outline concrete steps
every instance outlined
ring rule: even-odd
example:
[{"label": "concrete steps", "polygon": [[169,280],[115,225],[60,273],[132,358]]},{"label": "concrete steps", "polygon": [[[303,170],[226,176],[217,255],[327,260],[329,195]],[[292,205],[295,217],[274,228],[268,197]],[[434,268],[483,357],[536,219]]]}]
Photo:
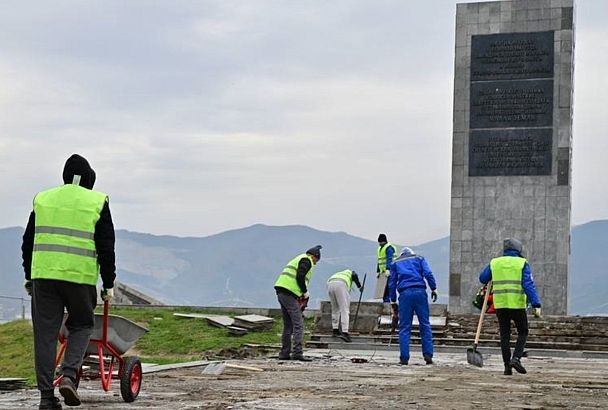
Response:
[{"label": "concrete steps", "polygon": [[[347,343],[338,338],[334,338],[330,335],[317,334],[313,334],[308,342],[306,342],[306,346],[310,348],[360,349],[372,349],[387,350],[390,341],[390,347],[399,346],[398,335],[392,337],[379,335],[351,335],[352,343]],[[560,342],[546,341],[540,340],[529,340],[526,345],[527,348],[543,349],[548,350],[569,350],[602,351],[608,352],[608,350],[605,345],[583,344],[574,345],[569,342]],[[440,337],[434,337],[433,342],[435,346],[458,346],[467,347],[473,345],[474,337],[468,338]],[[489,339],[481,338],[479,342],[479,346],[492,347],[500,347],[500,341],[497,339]],[[410,339],[410,345],[418,345],[422,342],[420,336],[412,336]],[[516,338],[512,338],[511,346],[514,347]]]},{"label": "concrete steps", "polygon": [[[608,316],[581,317],[577,316],[547,316],[540,318],[528,317],[529,331],[527,348],[579,351],[608,352]],[[356,328],[352,320],[356,305],[351,303],[351,330],[352,344],[344,343],[339,339],[331,339],[331,307],[329,302],[322,302],[320,311],[315,320],[315,333],[308,343],[309,346],[344,348],[357,345],[361,348],[377,349],[386,348],[390,340],[391,346],[398,345],[397,331],[391,339],[391,309],[389,305],[376,302],[365,302],[361,304]],[[472,345],[479,319],[479,314],[467,315],[454,315],[449,313],[445,305],[431,304],[430,318],[435,346],[454,346],[459,348]],[[499,334],[497,321],[495,315],[491,314],[485,317],[482,327],[480,346],[499,348]],[[419,345],[420,340],[416,317],[413,320],[411,346]],[[513,327],[511,340],[514,345],[517,332]]]}]

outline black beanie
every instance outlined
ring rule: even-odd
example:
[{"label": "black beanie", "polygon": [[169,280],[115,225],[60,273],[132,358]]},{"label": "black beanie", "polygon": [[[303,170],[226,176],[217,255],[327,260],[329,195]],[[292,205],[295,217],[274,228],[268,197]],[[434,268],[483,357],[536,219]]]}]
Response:
[{"label": "black beanie", "polygon": [[380,234],[379,234],[378,238],[378,242],[388,242],[387,239],[386,235],[382,233]]},{"label": "black beanie", "polygon": [[322,246],[320,245],[316,245],[318,246],[315,246],[306,251],[306,253],[315,257],[318,259],[322,258],[321,257],[320,251],[322,248]]}]

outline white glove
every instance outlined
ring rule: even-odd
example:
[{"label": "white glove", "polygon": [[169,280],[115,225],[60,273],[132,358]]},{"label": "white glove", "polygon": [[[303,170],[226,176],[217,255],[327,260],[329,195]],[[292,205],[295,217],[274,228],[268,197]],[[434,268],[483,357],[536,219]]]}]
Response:
[{"label": "white glove", "polygon": [[308,291],[306,292],[302,295],[302,298],[308,299],[310,296]]},{"label": "white glove", "polygon": [[101,292],[100,293],[101,298],[104,302],[108,302],[109,303],[112,299],[114,294],[113,289],[113,288],[108,289],[102,288]]},{"label": "white glove", "polygon": [[390,270],[385,270],[383,273],[385,277],[386,275],[387,279],[390,275]]},{"label": "white glove", "polygon": [[538,308],[534,308],[534,317],[539,318],[543,317],[542,316],[541,308],[539,306]]}]

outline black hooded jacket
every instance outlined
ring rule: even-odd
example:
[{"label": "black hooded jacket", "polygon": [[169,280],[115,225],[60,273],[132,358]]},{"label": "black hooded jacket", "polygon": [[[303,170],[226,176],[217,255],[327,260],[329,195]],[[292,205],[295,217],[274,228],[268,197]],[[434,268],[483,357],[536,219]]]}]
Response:
[{"label": "black hooded jacket", "polygon": [[[103,207],[98,221],[95,226],[94,239],[96,247],[97,257],[100,268],[100,273],[104,288],[108,289],[113,287],[115,278],[115,232],[107,200]],[[95,183],[96,175],[86,159],[79,155],[74,154],[66,161],[63,173],[63,180],[66,185],[74,182],[74,176],[79,174],[80,178],[79,185],[88,189],[92,189]],[[35,229],[35,214],[33,210],[30,214],[27,226],[23,236],[22,251],[23,266],[26,280],[31,280],[31,268]]]}]

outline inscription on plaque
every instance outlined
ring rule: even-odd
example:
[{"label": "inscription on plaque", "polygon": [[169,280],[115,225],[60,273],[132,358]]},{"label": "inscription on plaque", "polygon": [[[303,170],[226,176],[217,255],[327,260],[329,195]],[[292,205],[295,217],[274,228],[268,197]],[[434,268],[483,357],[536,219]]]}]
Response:
[{"label": "inscription on plaque", "polygon": [[469,176],[533,175],[550,175],[552,160],[552,128],[537,128],[532,129],[488,130],[471,130],[469,141]]},{"label": "inscription on plaque", "polygon": [[553,80],[518,80],[514,81],[501,81],[471,83],[470,114],[470,128],[534,127],[552,126],[553,100]]},{"label": "inscription on plaque", "polygon": [[554,31],[545,32],[513,33],[482,35],[472,35],[471,52],[471,81],[481,81],[511,79],[553,78],[554,70]]},{"label": "inscription on plaque", "polygon": [[469,176],[552,175],[552,147],[554,63],[554,31],[544,32],[508,33],[472,36],[471,49],[471,66],[469,134]]}]

